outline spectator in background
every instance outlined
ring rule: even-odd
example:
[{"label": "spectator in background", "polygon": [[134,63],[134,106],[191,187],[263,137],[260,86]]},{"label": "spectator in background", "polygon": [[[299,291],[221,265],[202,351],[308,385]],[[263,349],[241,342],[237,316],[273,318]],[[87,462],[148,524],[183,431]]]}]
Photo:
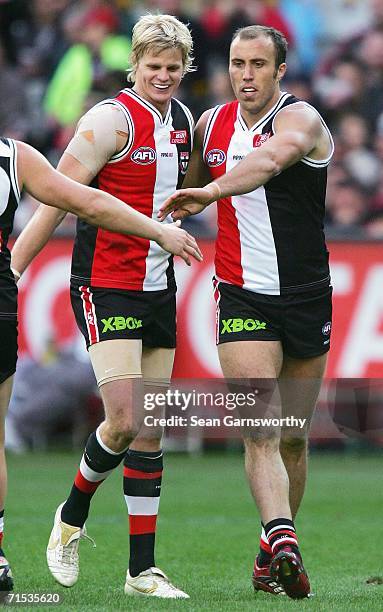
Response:
[{"label": "spectator in background", "polygon": [[30,448],[47,446],[50,434],[57,432],[60,428],[66,430],[69,422],[75,424],[86,438],[89,433],[83,407],[96,390],[96,381],[85,350],[79,343],[60,349],[53,339],[48,341],[44,352],[38,361],[27,356],[20,359],[14,379],[15,390],[10,401],[6,427],[7,448],[19,453]]},{"label": "spectator in background", "polygon": [[115,13],[109,6],[101,6],[90,10],[83,15],[79,15],[79,27],[78,31],[79,41],[70,47],[59,64],[48,87],[44,102],[45,109],[49,116],[55,119],[60,126],[74,125],[84,111],[84,103],[92,87],[103,88],[108,78],[108,72],[117,70],[124,71],[130,52],[130,42],[127,37],[115,34],[119,24]]},{"label": "spectator in background", "polygon": [[292,68],[305,75],[309,75],[316,67],[317,62],[319,58],[319,47],[320,43],[323,38],[323,17],[318,6],[317,0],[281,0],[280,7],[282,13],[293,35],[295,46],[295,62],[295,66],[291,66],[291,61],[289,61],[289,71],[291,75]]},{"label": "spectator in background", "polygon": [[333,232],[340,238],[347,236],[350,237],[358,235],[359,227],[364,220],[368,211],[366,208],[366,198],[364,193],[359,184],[349,179],[335,184],[328,196],[327,201],[327,206],[328,220],[331,225]]},{"label": "spectator in background", "polygon": [[21,75],[19,70],[11,67],[6,61],[4,50],[0,43],[0,91],[8,93],[0,97],[0,131],[4,136],[16,139],[25,139],[28,133],[28,112],[26,100],[26,89],[24,80]]},{"label": "spectator in background", "polygon": [[40,78],[45,79],[49,77],[65,49],[66,45],[61,28],[61,19],[71,0],[33,0],[29,2],[21,2],[16,0],[16,2],[7,3],[2,9],[1,16],[5,21],[3,35],[11,60],[19,64],[26,78]]},{"label": "spectator in background", "polygon": [[[322,0],[315,2],[322,15],[324,31],[323,32],[326,44],[339,44],[339,40],[344,42],[354,36],[359,35],[364,26],[363,24],[368,24],[371,20],[372,4],[371,0]],[[295,0],[300,3],[305,0]]]},{"label": "spectator in background", "polygon": [[376,187],[379,179],[380,165],[379,160],[370,148],[368,124],[360,115],[353,113],[346,113],[339,122],[336,141],[343,159],[343,163],[353,179],[359,183],[364,189],[371,191]]}]

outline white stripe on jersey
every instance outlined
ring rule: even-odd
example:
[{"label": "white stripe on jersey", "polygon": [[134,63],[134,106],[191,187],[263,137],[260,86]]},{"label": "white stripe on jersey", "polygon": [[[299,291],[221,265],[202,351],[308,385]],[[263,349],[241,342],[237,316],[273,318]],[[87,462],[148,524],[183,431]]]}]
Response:
[{"label": "white stripe on jersey", "polygon": [[[157,118],[153,117],[155,127],[153,136],[155,143],[155,148],[157,156],[156,164],[156,179],[153,194],[153,199],[152,218],[158,222],[157,214],[161,206],[170,194],[173,193],[178,181],[178,153],[176,144],[170,144],[170,132],[173,128],[172,124],[168,125],[159,124]],[[161,290],[167,288],[167,280],[166,271],[169,265],[169,253],[165,252],[155,241],[150,241],[150,245],[146,260],[146,273],[143,285],[143,291],[154,290]],[[169,164],[169,154],[173,154],[174,163]],[[170,215],[165,221],[169,223],[173,223]]]},{"label": "white stripe on jersey", "polygon": [[160,497],[144,497],[124,495],[128,509],[129,515],[153,516],[158,514],[159,505]]},{"label": "white stripe on jersey", "polygon": [[[262,186],[246,194],[238,196],[232,196],[231,201],[235,211],[240,238],[241,250],[241,263],[243,271],[243,288],[260,293],[272,295],[280,295],[279,273],[276,250],[264,187]],[[228,149],[226,169],[227,172],[237,165],[242,157],[254,150],[253,145],[254,134],[263,132],[261,126],[256,132],[250,131],[245,132],[237,119],[235,123],[235,130]]]},{"label": "white stripe on jersey", "polygon": [[9,144],[12,152],[10,167],[10,176],[14,194],[18,202],[21,196],[20,191],[18,180],[17,171],[17,147],[15,143],[12,139],[8,139]]},{"label": "white stripe on jersey", "polygon": [[[9,202],[9,198],[11,189],[11,185],[10,180],[5,170],[0,166],[0,217],[4,213],[7,208]],[[1,250],[1,245],[0,248]]]}]

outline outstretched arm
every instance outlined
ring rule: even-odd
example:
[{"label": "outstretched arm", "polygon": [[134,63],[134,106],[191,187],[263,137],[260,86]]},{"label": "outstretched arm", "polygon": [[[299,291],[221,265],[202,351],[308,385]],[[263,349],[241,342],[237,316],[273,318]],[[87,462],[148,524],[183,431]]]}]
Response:
[{"label": "outstretched arm", "polygon": [[181,219],[191,214],[195,214],[217,199],[250,192],[267,182],[282,171],[300,160],[314,150],[323,132],[323,127],[317,112],[302,104],[295,104],[285,109],[278,114],[275,121],[275,134],[264,144],[250,153],[230,171],[202,188],[193,188],[178,190],[165,202],[160,211],[161,220],[173,211],[173,219]]},{"label": "outstretched arm", "polygon": [[[200,261],[201,255],[194,238],[177,226],[164,226],[140,213],[124,203],[105,192],[85,186],[70,179],[54,169],[41,154],[25,143],[17,142],[20,184],[35,198],[50,206],[54,206],[62,210],[70,211],[84,219],[89,223],[114,232],[135,235],[156,241],[166,250],[180,256],[190,265],[190,255]],[[12,266],[20,273],[24,270],[17,267],[22,262],[16,255],[12,260]]]}]

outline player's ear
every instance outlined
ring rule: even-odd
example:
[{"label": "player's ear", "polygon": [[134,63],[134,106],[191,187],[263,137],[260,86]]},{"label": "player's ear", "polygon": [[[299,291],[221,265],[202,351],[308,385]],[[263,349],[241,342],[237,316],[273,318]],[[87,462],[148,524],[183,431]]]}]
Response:
[{"label": "player's ear", "polygon": [[278,81],[278,82],[284,77],[287,68],[286,63],[281,63],[283,64],[280,64],[276,72],[276,78]]}]

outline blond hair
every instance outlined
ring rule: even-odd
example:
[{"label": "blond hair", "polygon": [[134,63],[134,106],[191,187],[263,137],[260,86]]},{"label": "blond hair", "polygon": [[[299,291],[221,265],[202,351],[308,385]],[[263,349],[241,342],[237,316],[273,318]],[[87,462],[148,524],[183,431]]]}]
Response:
[{"label": "blond hair", "polygon": [[192,56],[193,44],[191,34],[187,26],[171,15],[156,14],[146,14],[140,18],[133,28],[132,43],[132,49],[130,57],[130,68],[127,76],[128,80],[134,83],[137,67],[140,60],[149,49],[160,52],[170,48],[180,49],[182,55],[183,71],[183,75],[196,69],[192,64],[194,57]]}]

